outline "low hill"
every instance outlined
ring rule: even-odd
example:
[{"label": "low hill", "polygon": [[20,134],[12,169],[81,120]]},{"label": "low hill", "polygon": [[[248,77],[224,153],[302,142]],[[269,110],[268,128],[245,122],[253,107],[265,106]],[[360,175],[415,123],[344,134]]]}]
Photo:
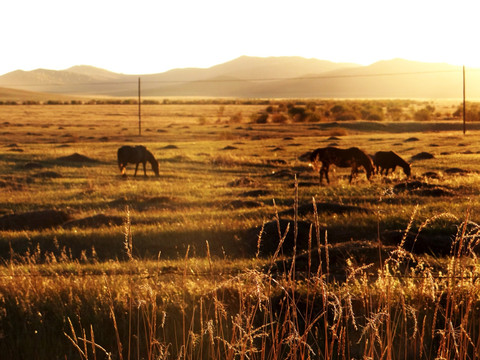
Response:
[{"label": "low hill", "polygon": [[29,91],[9,88],[0,87],[0,101],[5,102],[11,101],[14,102],[37,101],[39,102],[54,101],[67,101],[79,99],[81,98],[70,95],[66,95],[46,93]]},{"label": "low hill", "polygon": [[[208,68],[195,68],[175,69],[162,73],[141,75],[142,85],[142,94],[146,96],[198,96],[263,98],[268,97],[294,97],[311,98],[326,97],[349,98],[462,98],[462,67],[439,63],[426,63],[397,59],[381,61],[367,66],[345,63],[336,63],[322,60],[297,57],[270,57],[264,58],[243,56],[231,61]],[[68,94],[114,96],[137,96],[138,75],[130,75],[120,74],[89,66],[75,66],[68,69],[59,71],[40,69],[29,71],[16,71],[0,76],[0,86],[33,91]],[[467,69],[467,96],[472,99],[480,97],[480,71],[476,69]]]}]

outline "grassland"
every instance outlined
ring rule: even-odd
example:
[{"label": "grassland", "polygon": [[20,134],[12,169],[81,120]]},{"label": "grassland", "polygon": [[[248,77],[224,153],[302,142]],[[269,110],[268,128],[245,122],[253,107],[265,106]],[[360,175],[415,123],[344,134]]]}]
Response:
[{"label": "grassland", "polygon": [[[11,358],[192,358],[248,358],[269,359],[292,358],[475,358],[480,342],[478,318],[478,264],[476,258],[480,157],[477,123],[469,123],[465,136],[459,121],[374,121],[254,123],[266,105],[253,102],[217,104],[210,101],[142,106],[142,136],[138,134],[137,105],[0,105],[1,142],[0,147],[0,211],[6,215],[47,209],[65,212],[73,220],[85,220],[101,214],[108,220],[75,225],[0,231],[0,254],[3,259],[0,277],[0,349]],[[319,186],[318,175],[297,158],[306,151],[335,143],[340,147],[358,146],[369,153],[392,149],[408,160],[422,152],[432,153],[433,159],[411,160],[416,187],[396,186],[405,182],[402,172],[368,182],[363,173],[349,186],[347,169],[335,169],[332,184]],[[160,162],[160,177],[138,175],[134,178],[132,166],[123,179],[116,164],[116,149],[122,144],[145,144]],[[94,162],[77,162],[61,158],[76,153]],[[436,105],[443,112],[453,112],[455,105]],[[349,204],[353,211],[331,210]],[[282,241],[285,251],[275,252]],[[257,241],[263,224],[265,233]],[[288,233],[283,225],[290,220]]]}]

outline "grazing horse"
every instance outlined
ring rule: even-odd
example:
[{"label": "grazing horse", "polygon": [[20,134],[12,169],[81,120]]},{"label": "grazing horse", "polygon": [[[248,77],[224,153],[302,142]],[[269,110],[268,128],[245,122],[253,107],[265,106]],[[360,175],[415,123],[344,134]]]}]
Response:
[{"label": "grazing horse", "polygon": [[136,176],[139,165],[141,163],[143,164],[144,176],[147,176],[146,171],[146,162],[149,162],[151,164],[153,172],[159,177],[159,166],[158,162],[150,151],[145,148],[147,147],[140,145],[134,147],[130,146],[124,146],[120,147],[117,151],[117,155],[118,165],[122,175],[126,177],[126,167],[128,163],[136,164],[134,176]]},{"label": "grazing horse", "polygon": [[391,171],[394,172],[397,166],[401,167],[408,178],[411,174],[411,169],[409,164],[393,151],[380,151],[375,153],[373,157],[374,164],[378,173],[381,174],[384,170],[384,176],[388,175],[389,170],[393,170]]},{"label": "grazing horse", "polygon": [[[334,165],[340,167],[351,167],[352,170],[349,179],[350,184],[353,179],[358,173],[358,168],[362,166],[365,170],[367,179],[370,180],[371,175],[374,174],[375,170],[372,159],[363,151],[356,147],[352,147],[347,149],[341,149],[334,147],[327,147],[323,148],[319,148],[310,153],[310,161],[313,167],[317,171],[319,168],[320,182],[321,184],[324,175],[328,183],[330,183],[328,173],[330,165]],[[320,161],[322,163],[321,168],[319,165]]]}]

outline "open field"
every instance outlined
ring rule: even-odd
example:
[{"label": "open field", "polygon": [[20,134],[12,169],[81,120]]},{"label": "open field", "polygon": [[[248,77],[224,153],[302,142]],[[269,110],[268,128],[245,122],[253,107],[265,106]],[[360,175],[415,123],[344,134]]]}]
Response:
[{"label": "open field", "polygon": [[[11,358],[74,358],[105,358],[110,351],[113,358],[248,358],[269,359],[292,358],[474,358],[480,347],[478,265],[475,253],[480,209],[480,126],[470,122],[464,136],[460,120],[412,121],[344,121],[260,123],[252,122],[267,105],[256,103],[207,103],[142,105],[142,136],[138,135],[137,105],[0,105],[0,255],[4,260],[0,272],[0,350]],[[393,150],[411,163],[413,177],[407,183],[401,170],[386,178],[376,175],[370,183],[362,172],[351,186],[348,182],[349,169],[336,168],[330,185],[319,185],[318,174],[297,158],[308,150],[334,144],[340,147],[357,146],[372,154],[380,150]],[[155,177],[148,164],[148,177],[144,177],[142,168],[134,178],[132,164],[127,169],[128,177],[122,178],[116,163],[116,149],[123,144],[143,144],[154,153],[160,165],[160,177]],[[48,209],[47,217],[18,229],[5,219],[9,216]],[[437,105],[440,113],[452,113],[458,105]],[[421,153],[434,155],[431,159],[415,159]],[[292,263],[293,254],[308,254]],[[56,216],[65,217],[49,226]],[[276,253],[279,241],[284,247]]]}]

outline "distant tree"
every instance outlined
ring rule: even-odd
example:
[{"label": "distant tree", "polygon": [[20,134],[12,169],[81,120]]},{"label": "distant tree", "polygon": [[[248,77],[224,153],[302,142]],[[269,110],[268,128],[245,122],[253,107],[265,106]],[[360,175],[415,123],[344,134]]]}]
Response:
[{"label": "distant tree", "polygon": [[330,109],[330,110],[331,113],[335,114],[339,114],[345,112],[345,108],[341,105],[337,105],[339,104],[335,105]]},{"label": "distant tree", "polygon": [[431,116],[432,113],[426,108],[422,108],[414,113],[414,119],[418,121],[426,121],[430,120]]},{"label": "distant tree", "polygon": [[288,109],[288,113],[291,118],[296,122],[301,122],[305,120],[306,116],[306,109],[302,107],[299,107],[293,106]]}]

